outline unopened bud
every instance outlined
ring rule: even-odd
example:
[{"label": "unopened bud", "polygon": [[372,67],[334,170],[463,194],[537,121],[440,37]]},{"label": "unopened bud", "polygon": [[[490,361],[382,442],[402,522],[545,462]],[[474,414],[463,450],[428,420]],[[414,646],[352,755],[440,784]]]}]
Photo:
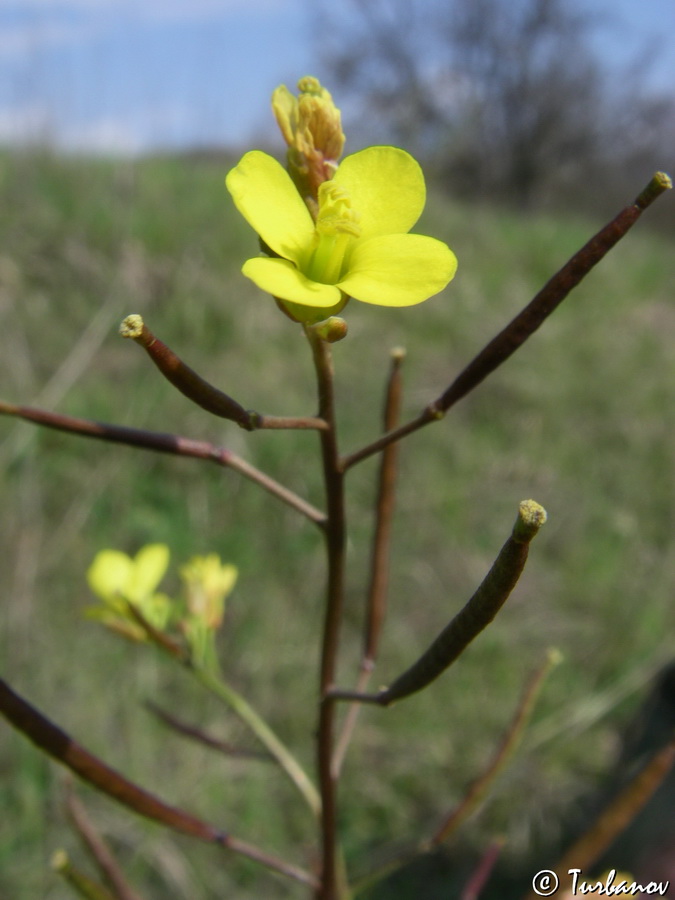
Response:
[{"label": "unopened bud", "polygon": [[340,110],[335,106],[331,95],[315,77],[307,76],[298,81],[299,94],[297,98],[282,84],[273,92],[272,105],[275,117],[288,147],[288,170],[303,197],[316,201],[319,185],[333,176],[344,147],[345,137],[342,131]]},{"label": "unopened bud", "polygon": [[315,333],[323,340],[329,343],[335,343],[343,339],[347,335],[348,327],[345,320],[336,316],[332,316],[327,319],[313,326]]}]

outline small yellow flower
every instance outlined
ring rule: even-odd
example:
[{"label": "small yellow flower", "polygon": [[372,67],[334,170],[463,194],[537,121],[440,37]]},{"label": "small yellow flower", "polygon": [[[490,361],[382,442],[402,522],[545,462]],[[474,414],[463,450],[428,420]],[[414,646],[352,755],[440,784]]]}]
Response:
[{"label": "small yellow flower", "polygon": [[147,621],[159,630],[165,629],[171,610],[171,600],[165,595],[155,591],[166,572],[169,561],[169,548],[162,544],[153,544],[141,548],[134,559],[122,552],[114,550],[103,550],[98,553],[87,573],[87,578],[90,588],[104,603],[86,610],[87,617],[96,619],[111,629],[134,640],[142,641],[147,639],[147,635],[129,610],[128,605],[133,604]]},{"label": "small yellow flower", "polygon": [[180,571],[186,586],[188,612],[192,617],[202,620],[209,629],[218,629],[224,616],[225,600],[232,590],[238,577],[238,570],[234,565],[222,564],[217,554],[210,554],[206,556],[193,557]]},{"label": "small yellow flower", "polygon": [[[260,151],[250,151],[228,175],[225,182],[239,211],[275,256],[248,259],[241,271],[259,287],[288,304],[297,315],[297,306],[322,309],[321,319],[340,310],[350,297],[370,304],[398,307],[416,305],[442,290],[456,274],[457,258],[445,244],[431,237],[408,233],[424,209],[426,194],[424,176],[418,163],[406,152],[396,147],[371,147],[344,158],[332,178],[319,186],[317,219],[313,219],[287,172],[274,158]],[[298,318],[309,320],[308,310]]]},{"label": "small yellow flower", "polygon": [[225,610],[225,600],[232,590],[238,577],[238,571],[235,566],[221,563],[217,554],[194,557],[180,570],[186,589],[186,615],[182,617],[179,626],[190,649],[190,659],[195,668],[218,672],[218,663],[215,642],[216,631],[222,623]]}]

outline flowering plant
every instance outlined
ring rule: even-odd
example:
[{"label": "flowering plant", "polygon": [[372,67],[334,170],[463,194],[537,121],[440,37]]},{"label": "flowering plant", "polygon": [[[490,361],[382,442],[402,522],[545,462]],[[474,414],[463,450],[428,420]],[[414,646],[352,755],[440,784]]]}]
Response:
[{"label": "flowering plant", "polygon": [[[0,412],[73,434],[217,463],[249,479],[314,526],[326,547],[326,571],[317,691],[314,774],[234,685],[229,660],[222,660],[217,639],[227,621],[225,602],[237,583],[238,569],[212,553],[191,559],[180,569],[184,598],[177,600],[157,590],[169,567],[170,551],[164,544],[146,545],[133,558],[118,550],[100,551],[86,575],[100,602],[85,613],[122,636],[152,647],[183,667],[208,691],[238,716],[263,747],[263,756],[289,779],[308,811],[309,837],[302,844],[303,859],[292,862],[165,801],[116,771],[73,739],[2,680],[0,684],[0,709],[8,721],[81,779],[137,813],[173,829],[245,857],[298,885],[316,900],[349,900],[406,862],[444,844],[477,805],[502,770],[526,724],[542,681],[560,656],[550,650],[527,684],[501,745],[458,804],[442,812],[438,825],[408,848],[393,850],[388,862],[357,877],[342,842],[338,786],[361,706],[386,707],[414,696],[444,674],[498,614],[524,571],[531,543],[546,521],[546,511],[534,499],[520,502],[512,529],[475,592],[438,632],[428,648],[410,653],[414,660],[385,687],[367,690],[377,660],[386,610],[389,541],[394,504],[398,442],[438,420],[512,355],[671,183],[659,172],[632,205],[625,208],[547,282],[531,302],[416,416],[401,423],[400,405],[403,351],[393,350],[385,391],[384,432],[349,455],[340,452],[331,345],[348,334],[342,314],[351,299],[382,307],[412,307],[443,291],[454,277],[458,261],[447,245],[431,237],[410,233],[425,206],[426,192],[422,169],[406,151],[395,147],[371,147],[341,159],[344,142],[340,115],[329,93],[314,78],[304,78],[297,99],[284,86],[274,91],[273,108],[288,147],[286,170],[268,154],[252,150],[227,174],[226,183],[235,205],[259,236],[261,253],[244,262],[243,274],[272,296],[285,314],[300,325],[313,359],[318,392],[317,415],[287,418],[252,411],[195,372],[135,314],[125,317],[120,333],[141,345],[161,374],[191,402],[247,431],[301,429],[317,433],[325,493],[320,507],[229,450],[180,436],[94,422],[1,401]],[[350,687],[338,683],[347,565],[348,533],[346,482],[350,469],[374,455],[380,459],[361,663]],[[651,761],[606,815],[570,851],[578,867],[592,866],[614,834],[636,813],[675,755],[673,744]],[[72,819],[107,884],[90,880],[60,851],[53,864],[82,897],[127,900],[137,897],[110,850],[71,798]],[[502,842],[487,847],[462,896],[478,898],[487,882]],[[211,747],[223,745],[171,712],[159,712],[166,725]]]}]

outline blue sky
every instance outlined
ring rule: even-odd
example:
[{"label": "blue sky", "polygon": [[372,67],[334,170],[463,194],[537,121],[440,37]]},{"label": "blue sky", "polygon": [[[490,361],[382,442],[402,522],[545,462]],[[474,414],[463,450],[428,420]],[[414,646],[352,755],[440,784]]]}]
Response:
[{"label": "blue sky", "polygon": [[[43,139],[67,149],[124,152],[137,152],[156,147],[179,147],[195,145],[250,144],[273,132],[268,103],[270,92],[281,81],[293,85],[301,75],[321,71],[311,45],[311,0],[0,0],[0,144]],[[626,57],[639,53],[651,39],[656,61],[651,74],[652,84],[664,91],[675,88],[675,0],[583,0],[582,7],[599,14],[611,9],[612,25],[603,31],[601,50]]]}]

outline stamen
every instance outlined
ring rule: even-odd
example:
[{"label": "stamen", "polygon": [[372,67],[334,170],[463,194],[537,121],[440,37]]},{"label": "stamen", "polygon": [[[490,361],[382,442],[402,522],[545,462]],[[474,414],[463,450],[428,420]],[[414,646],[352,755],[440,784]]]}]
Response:
[{"label": "stamen", "polygon": [[360,215],[352,206],[348,192],[342,187],[329,181],[320,185],[318,194],[319,204],[315,235],[316,245],[310,261],[308,274],[313,280],[334,285],[340,279],[346,254],[352,241],[360,237],[361,231],[359,224]]}]

